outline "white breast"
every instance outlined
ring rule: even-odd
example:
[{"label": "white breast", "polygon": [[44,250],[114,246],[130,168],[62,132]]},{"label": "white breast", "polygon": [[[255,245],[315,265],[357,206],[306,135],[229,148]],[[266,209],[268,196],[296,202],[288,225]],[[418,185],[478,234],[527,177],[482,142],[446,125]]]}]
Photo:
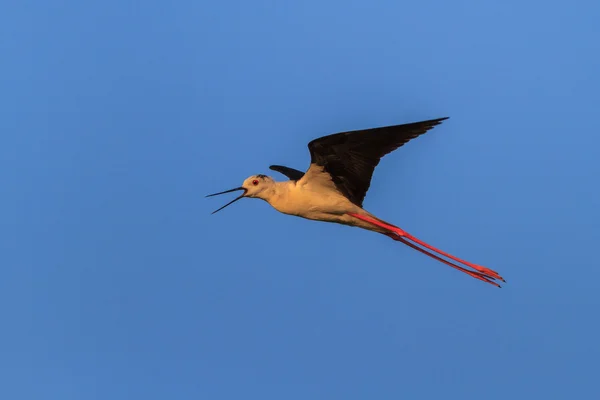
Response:
[{"label": "white breast", "polygon": [[287,186],[278,188],[277,193],[267,201],[279,212],[287,214],[295,215],[311,219],[323,219],[324,215],[337,215],[356,211],[357,206],[352,203],[339,192],[331,187],[308,184],[302,184],[291,182],[283,182]]}]

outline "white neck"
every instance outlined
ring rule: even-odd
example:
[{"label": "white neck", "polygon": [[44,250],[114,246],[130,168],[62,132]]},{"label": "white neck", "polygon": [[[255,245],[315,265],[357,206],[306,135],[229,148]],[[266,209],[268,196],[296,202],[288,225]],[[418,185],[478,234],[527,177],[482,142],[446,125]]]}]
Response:
[{"label": "white neck", "polygon": [[295,182],[291,181],[285,181],[283,182],[276,182],[267,189],[261,192],[258,197],[268,202],[272,205],[283,197],[286,197],[292,188],[295,187]]}]

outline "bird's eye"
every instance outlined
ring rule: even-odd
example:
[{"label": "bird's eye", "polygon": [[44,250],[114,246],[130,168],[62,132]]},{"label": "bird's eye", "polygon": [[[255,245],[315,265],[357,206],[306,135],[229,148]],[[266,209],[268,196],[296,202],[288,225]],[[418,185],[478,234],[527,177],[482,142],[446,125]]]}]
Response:
[{"label": "bird's eye", "polygon": [[258,185],[259,181],[255,179],[255,180],[252,181],[253,186],[254,185]]}]

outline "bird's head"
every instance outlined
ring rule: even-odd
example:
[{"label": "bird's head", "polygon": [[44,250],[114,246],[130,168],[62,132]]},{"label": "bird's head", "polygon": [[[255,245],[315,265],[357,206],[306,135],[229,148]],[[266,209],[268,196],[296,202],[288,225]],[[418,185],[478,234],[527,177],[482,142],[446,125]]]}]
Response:
[{"label": "bird's head", "polygon": [[275,183],[274,179],[270,177],[265,175],[260,174],[248,177],[243,183],[241,187],[246,191],[243,197],[258,198],[265,198],[265,193],[268,189],[272,188]]},{"label": "bird's head", "polygon": [[269,191],[274,186],[275,182],[273,178],[260,174],[248,177],[243,183],[242,186],[236,188],[206,196],[209,197],[236,191],[244,191],[241,195],[217,210],[213,212],[213,214],[219,211],[233,203],[245,197],[267,199]]}]

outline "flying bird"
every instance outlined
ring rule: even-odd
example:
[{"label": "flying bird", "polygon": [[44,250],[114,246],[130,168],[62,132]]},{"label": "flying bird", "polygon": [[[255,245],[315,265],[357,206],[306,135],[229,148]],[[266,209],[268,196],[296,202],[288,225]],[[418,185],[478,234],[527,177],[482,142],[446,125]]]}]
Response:
[{"label": "flying bird", "polygon": [[265,200],[279,212],[312,220],[336,223],[357,227],[383,234],[412,248],[475,278],[499,287],[498,281],[506,282],[496,271],[461,259],[436,248],[413,236],[404,230],[373,215],[363,208],[363,201],[369,188],[373,172],[383,156],[395,150],[411,140],[425,133],[449,117],[445,117],[420,122],[337,133],[312,140],[308,145],[311,158],[310,166],[306,172],[279,165],[271,165],[270,169],[287,176],[290,180],[279,182],[270,177],[262,174],[249,176],[240,187],[206,196],[210,197],[236,191],[242,191],[241,195],[213,212],[214,213],[245,197]]}]

